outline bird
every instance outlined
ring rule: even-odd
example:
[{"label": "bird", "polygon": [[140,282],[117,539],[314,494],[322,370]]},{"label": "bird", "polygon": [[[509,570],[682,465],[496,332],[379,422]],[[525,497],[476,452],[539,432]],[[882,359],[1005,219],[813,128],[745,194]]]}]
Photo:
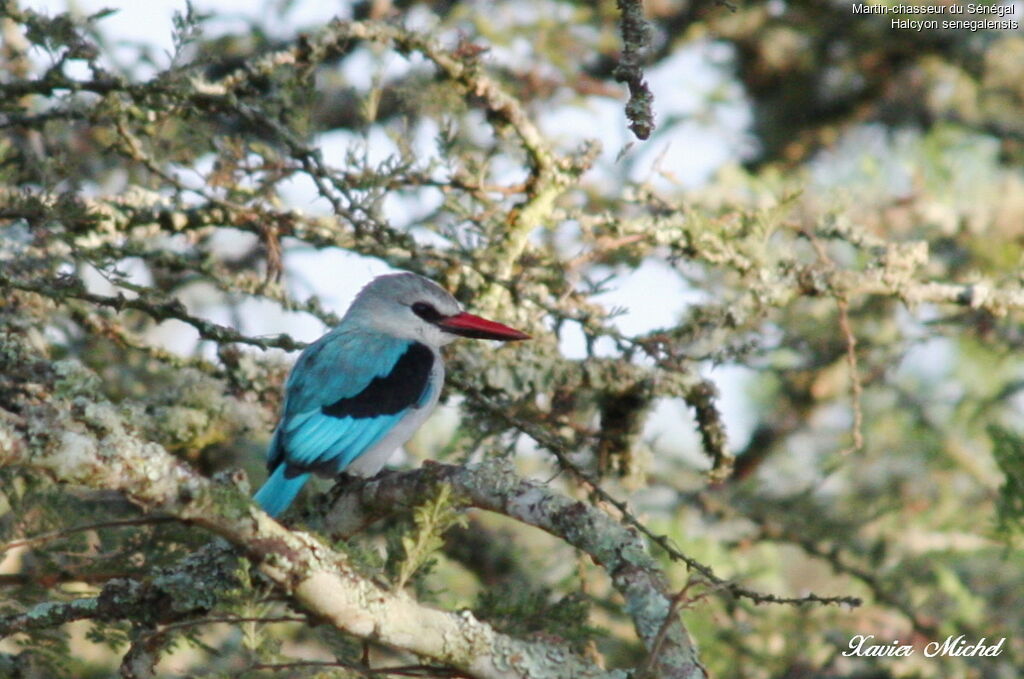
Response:
[{"label": "bird", "polygon": [[338,325],[303,350],[286,380],[283,410],[266,453],[269,477],[253,498],[265,512],[275,518],[284,513],[312,474],[331,477],[344,472],[366,477],[377,474],[393,451],[408,441],[437,405],[446,372],[440,348],[459,337],[507,341],[531,339],[529,335],[511,327],[465,312],[453,296],[436,283],[420,275],[408,272],[378,276],[361,289]]}]

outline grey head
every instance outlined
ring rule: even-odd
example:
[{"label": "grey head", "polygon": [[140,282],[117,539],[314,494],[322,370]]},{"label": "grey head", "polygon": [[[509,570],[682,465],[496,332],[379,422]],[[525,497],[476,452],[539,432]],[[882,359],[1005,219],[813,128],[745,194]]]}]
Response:
[{"label": "grey head", "polygon": [[380,276],[374,279],[359,292],[345,316],[341,325],[354,326],[422,343],[436,348],[448,343],[460,336],[484,339],[508,340],[528,339],[528,335],[503,325],[464,312],[458,302],[444,289],[429,279],[413,273],[400,273]]}]

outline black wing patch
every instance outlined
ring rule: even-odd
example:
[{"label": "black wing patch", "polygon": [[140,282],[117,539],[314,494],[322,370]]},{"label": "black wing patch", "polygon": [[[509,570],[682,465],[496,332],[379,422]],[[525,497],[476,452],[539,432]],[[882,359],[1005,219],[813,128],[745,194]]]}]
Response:
[{"label": "black wing patch", "polygon": [[434,354],[426,345],[414,341],[397,361],[388,375],[375,377],[364,390],[353,396],[340,399],[334,403],[321,408],[322,414],[340,418],[345,417],[364,418],[395,414],[418,403],[427,387],[434,360]]}]

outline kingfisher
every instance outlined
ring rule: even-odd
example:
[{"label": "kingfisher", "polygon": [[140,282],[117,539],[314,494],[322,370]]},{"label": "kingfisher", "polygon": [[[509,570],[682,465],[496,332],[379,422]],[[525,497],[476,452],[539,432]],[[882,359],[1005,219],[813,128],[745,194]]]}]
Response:
[{"label": "kingfisher", "polygon": [[286,382],[283,413],[269,445],[267,466],[270,476],[253,499],[274,518],[286,510],[312,474],[331,477],[343,472],[370,477],[379,471],[393,451],[407,441],[436,407],[446,373],[440,348],[459,337],[508,341],[530,339],[529,335],[502,324],[467,313],[447,291],[425,277],[409,272],[379,276],[367,284],[358,294],[338,325],[302,351]]}]

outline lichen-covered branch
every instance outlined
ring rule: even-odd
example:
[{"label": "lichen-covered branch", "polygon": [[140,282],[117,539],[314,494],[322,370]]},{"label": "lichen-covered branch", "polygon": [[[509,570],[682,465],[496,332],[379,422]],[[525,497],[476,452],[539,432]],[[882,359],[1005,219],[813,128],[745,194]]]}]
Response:
[{"label": "lichen-covered branch", "polygon": [[621,16],[621,32],[623,40],[622,55],[613,73],[616,80],[627,84],[630,94],[625,110],[630,123],[630,128],[639,139],[646,140],[655,128],[654,116],[652,110],[653,96],[643,76],[643,64],[650,46],[651,30],[644,16],[643,0],[616,0]]},{"label": "lichen-covered branch", "polygon": [[[39,604],[24,612],[10,615],[0,618],[0,638],[36,630],[52,628],[77,620],[86,619],[101,621],[127,620],[144,625],[164,624],[207,611],[215,605],[219,597],[218,590],[238,586],[233,571],[236,558],[219,542],[189,555],[174,566],[153,571],[144,579],[116,578],[105,583],[96,596],[79,598],[64,602],[52,601]],[[12,442],[10,438],[4,438],[0,451]],[[10,437],[10,430],[0,430],[0,436]]]},{"label": "lichen-covered branch", "polygon": [[270,72],[286,63],[316,63],[344,48],[353,40],[365,40],[392,45],[401,53],[420,53],[431,61],[444,76],[460,87],[464,95],[486,108],[489,120],[497,127],[506,126],[513,131],[529,158],[531,175],[526,184],[526,198],[509,212],[505,228],[477,259],[489,268],[485,272],[493,282],[476,300],[481,312],[491,312],[506,294],[501,284],[512,280],[515,265],[527,246],[529,233],[550,219],[556,199],[588,168],[597,151],[597,147],[587,147],[575,158],[558,158],[522,105],[485,72],[475,50],[466,47],[451,52],[418,34],[384,23],[335,21],[319,33],[301,40],[291,47],[261,57],[218,84],[229,90],[256,73]]},{"label": "lichen-covered branch", "polygon": [[151,298],[129,297],[123,295],[109,296],[88,292],[78,278],[66,278],[51,280],[19,280],[0,274],[0,285],[10,289],[36,293],[57,301],[78,299],[100,306],[108,307],[117,311],[132,309],[143,312],[158,322],[172,319],[184,322],[196,329],[201,338],[222,343],[240,343],[253,345],[264,349],[279,348],[288,351],[297,350],[301,345],[287,335],[282,334],[275,338],[259,339],[248,337],[231,328],[217,324],[189,313],[182,302],[176,298],[157,300]]},{"label": "lichen-covered branch", "polygon": [[322,519],[325,530],[343,535],[354,533],[371,520],[393,512],[398,508],[417,504],[434,493],[438,484],[445,484],[453,490],[455,500],[463,504],[497,512],[546,531],[591,556],[609,575],[613,584],[625,600],[625,607],[632,618],[638,634],[649,650],[660,647],[655,662],[659,676],[697,679],[705,676],[693,643],[674,609],[660,570],[636,534],[591,505],[556,494],[543,484],[519,478],[511,469],[499,462],[491,461],[479,465],[463,467],[435,464],[411,472],[385,475],[357,485],[343,484],[340,493],[333,497]]},{"label": "lichen-covered branch", "polygon": [[494,416],[502,419],[513,427],[534,439],[536,443],[551,452],[558,460],[559,464],[589,489],[597,497],[620,512],[624,521],[638,530],[673,559],[683,563],[706,579],[719,590],[736,598],[747,599],[758,604],[769,603],[790,605],[812,603],[835,605],[859,606],[862,602],[859,598],[848,596],[826,597],[812,593],[802,597],[784,597],[752,590],[718,576],[711,567],[685,554],[665,535],[654,532],[631,512],[626,502],[617,498],[607,491],[601,484],[572,461],[569,456],[570,446],[566,440],[536,424],[509,415],[503,407],[486,396],[471,389],[466,390],[473,401],[485,408]]},{"label": "lichen-covered branch", "polygon": [[255,508],[244,491],[228,483],[213,483],[171,456],[158,445],[138,437],[131,422],[116,407],[84,391],[91,378],[72,363],[64,363],[64,389],[72,393],[35,402],[2,403],[4,409],[21,411],[16,417],[0,420],[0,460],[48,474],[64,483],[116,490],[144,509],[172,515],[201,526],[227,539],[257,564],[260,570],[284,591],[298,607],[350,634],[441,661],[474,677],[509,679],[516,677],[586,677],[603,678],[624,677],[623,673],[602,671],[584,659],[553,643],[521,641],[498,633],[468,613],[453,613],[423,606],[402,592],[392,592],[357,574],[344,557],[308,534],[290,531]]},{"label": "lichen-covered branch", "polygon": [[623,53],[612,74],[618,82],[626,83],[630,90],[630,99],[626,104],[626,116],[630,122],[630,128],[638,139],[646,139],[654,129],[654,115],[651,109],[655,98],[643,77],[643,62],[650,45],[650,28],[643,14],[643,0],[617,0],[618,11],[622,12]]},{"label": "lichen-covered branch", "polygon": [[87,618],[98,618],[100,613],[100,601],[96,598],[83,598],[64,602],[48,602],[40,604],[23,613],[0,617],[0,638],[34,629],[45,629],[58,626],[71,621]]}]

